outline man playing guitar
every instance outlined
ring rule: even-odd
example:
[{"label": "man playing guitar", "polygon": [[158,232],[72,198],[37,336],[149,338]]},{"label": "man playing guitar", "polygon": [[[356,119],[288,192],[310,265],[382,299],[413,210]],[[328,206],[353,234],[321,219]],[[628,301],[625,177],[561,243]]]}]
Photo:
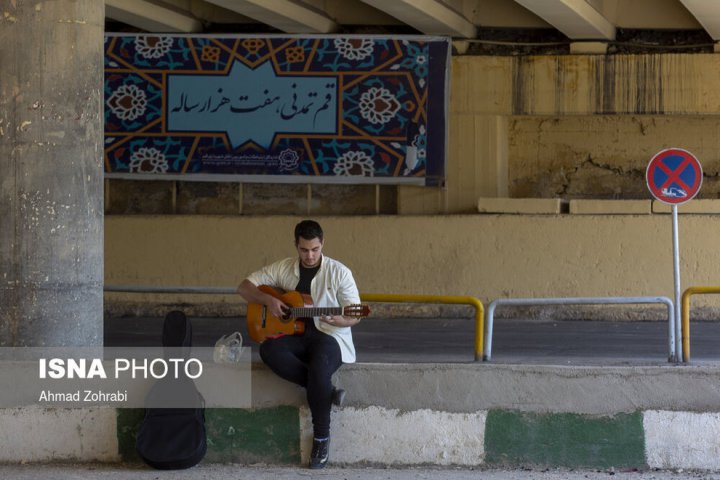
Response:
[{"label": "man playing guitar", "polygon": [[[260,345],[260,357],[280,377],[306,388],[308,405],[311,410],[314,434],[310,468],[324,468],[329,458],[330,415],[332,404],[340,405],[344,397],[344,390],[336,388],[331,384],[331,377],[343,363],[355,363],[355,351],[352,339],[351,327],[359,322],[361,318],[336,315],[306,319],[304,333],[296,335],[280,335],[268,338]],[[351,272],[345,265],[322,254],[324,242],[323,231],[317,221],[305,220],[295,226],[295,244],[298,256],[278,261],[251,274],[238,286],[238,293],[249,303],[264,305],[272,316],[283,318],[289,309],[281,299],[260,290],[259,286],[267,285],[287,291],[295,291],[310,295],[315,306],[322,307],[342,307],[360,303],[359,293]]]}]

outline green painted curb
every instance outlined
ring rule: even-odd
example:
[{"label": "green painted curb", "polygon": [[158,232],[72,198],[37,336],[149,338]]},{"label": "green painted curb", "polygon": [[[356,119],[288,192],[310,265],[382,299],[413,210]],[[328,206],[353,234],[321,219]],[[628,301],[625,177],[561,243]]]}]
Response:
[{"label": "green painted curb", "polygon": [[216,462],[286,464],[298,464],[300,460],[300,439],[299,410],[295,407],[278,407],[258,410],[230,409],[207,409],[206,414],[206,423],[208,435],[208,453],[205,461]]},{"label": "green painted curb", "polygon": [[[206,427],[208,439],[208,450],[204,461],[214,463],[241,463],[298,464],[300,460],[300,441],[299,410],[295,407],[277,407],[264,409],[206,409]],[[141,461],[135,450],[135,439],[144,415],[144,409],[117,409],[117,433],[120,455],[123,462],[137,463]]]},{"label": "green painted curb", "polygon": [[121,460],[125,462],[135,463],[142,462],[135,449],[135,441],[137,432],[144,417],[144,409],[117,409],[117,426],[118,448]]},{"label": "green painted curb", "polygon": [[490,464],[526,464],[571,467],[646,467],[643,421],[641,412],[604,417],[594,417],[568,413],[558,414],[535,414],[490,410],[486,420],[485,443],[486,462]]}]

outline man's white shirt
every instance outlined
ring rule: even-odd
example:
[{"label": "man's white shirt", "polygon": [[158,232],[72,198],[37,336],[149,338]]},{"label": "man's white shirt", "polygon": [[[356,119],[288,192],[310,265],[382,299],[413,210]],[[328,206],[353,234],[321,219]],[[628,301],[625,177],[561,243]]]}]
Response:
[{"label": "man's white shirt", "polygon": [[[342,263],[323,255],[321,261],[320,268],[312,280],[310,292],[314,307],[344,307],[360,303],[359,293],[351,271]],[[273,263],[249,275],[247,279],[256,286],[267,285],[289,291],[295,290],[300,279],[300,268],[299,259],[290,257]],[[317,329],[335,338],[339,345],[344,363],[354,363],[356,359],[355,351],[350,327],[340,327],[327,324],[314,317],[314,323]]]}]

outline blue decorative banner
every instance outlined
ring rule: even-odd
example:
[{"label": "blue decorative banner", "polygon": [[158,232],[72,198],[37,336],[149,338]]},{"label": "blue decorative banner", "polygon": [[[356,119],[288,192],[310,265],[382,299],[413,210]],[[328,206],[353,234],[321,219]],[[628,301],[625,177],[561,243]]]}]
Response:
[{"label": "blue decorative banner", "polygon": [[440,185],[444,180],[446,155],[448,83],[450,42],[447,38],[332,36],[290,37],[155,35],[106,35],[105,40],[105,171],[108,178],[136,178],[293,183],[343,183]]}]

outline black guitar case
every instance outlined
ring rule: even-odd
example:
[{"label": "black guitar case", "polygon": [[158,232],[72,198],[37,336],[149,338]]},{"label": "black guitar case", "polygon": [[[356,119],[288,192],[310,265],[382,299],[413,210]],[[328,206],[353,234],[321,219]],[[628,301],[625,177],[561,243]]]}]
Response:
[{"label": "black guitar case", "polygon": [[[146,395],[146,404],[154,407],[146,409],[144,418],[136,438],[136,450],[145,463],[154,468],[163,470],[186,469],[198,464],[205,456],[207,449],[207,437],[205,425],[205,417],[204,400],[192,379],[182,376],[178,379],[164,378],[157,381]],[[166,315],[163,328],[162,343],[164,347],[186,347],[189,353],[192,342],[192,324],[182,311],[172,311]],[[185,408],[173,408],[173,402],[179,402]],[[158,405],[163,405],[163,408],[154,408]],[[186,405],[195,405],[190,409]]]}]

